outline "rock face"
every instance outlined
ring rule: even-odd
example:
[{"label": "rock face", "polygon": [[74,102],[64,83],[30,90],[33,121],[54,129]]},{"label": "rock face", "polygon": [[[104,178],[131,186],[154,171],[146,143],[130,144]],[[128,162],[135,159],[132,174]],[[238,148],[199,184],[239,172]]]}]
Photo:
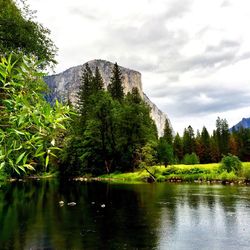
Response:
[{"label": "rock face", "polygon": [[[47,97],[48,101],[52,102],[56,98],[61,101],[65,101],[69,99],[74,105],[77,100],[77,93],[79,89],[80,84],[80,80],[82,72],[82,68],[85,65],[78,65],[80,66],[73,67],[59,74],[48,76],[44,78],[51,90],[50,94]],[[141,77],[141,73],[133,70],[122,67],[120,67],[122,74],[125,94],[131,91],[133,87],[137,87],[141,96],[145,101],[151,108],[151,118],[155,121],[157,128],[159,136],[162,136],[165,123],[165,120],[168,119],[166,115],[160,110],[159,110],[155,104],[151,102],[149,98],[143,93],[142,86]],[[110,62],[103,60],[93,60],[88,62],[91,69],[94,72],[96,66],[98,67],[103,79],[104,83],[104,87],[107,88],[111,77],[114,64]]]}]

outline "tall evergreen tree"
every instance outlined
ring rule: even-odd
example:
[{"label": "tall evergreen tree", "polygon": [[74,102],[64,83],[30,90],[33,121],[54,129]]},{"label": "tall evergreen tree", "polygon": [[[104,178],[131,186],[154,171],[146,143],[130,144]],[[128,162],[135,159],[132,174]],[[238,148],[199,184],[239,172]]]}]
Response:
[{"label": "tall evergreen tree", "polygon": [[201,144],[202,154],[200,155],[198,155],[201,163],[207,163],[211,162],[211,151],[210,140],[210,136],[205,126],[204,126],[202,130],[200,140]]},{"label": "tall evergreen tree", "polygon": [[183,151],[184,155],[187,154],[192,154],[190,153],[195,152],[195,137],[193,128],[189,125],[187,129],[186,127],[184,130],[183,139]]},{"label": "tall evergreen tree", "polygon": [[210,153],[211,161],[214,162],[219,162],[221,158],[220,155],[220,154],[217,138],[216,131],[214,130],[210,140],[211,151]]},{"label": "tall evergreen tree", "polygon": [[117,125],[119,133],[117,137],[120,155],[120,163],[124,171],[132,170],[137,167],[141,159],[142,149],[147,143],[154,142],[157,140],[157,134],[155,125],[153,121],[150,116],[150,110],[149,108],[140,97],[138,90],[134,89],[133,88],[132,93],[128,93],[122,106],[121,107],[118,119],[119,121]]},{"label": "tall evergreen tree", "polygon": [[226,119],[221,119],[219,116],[216,121],[216,137],[218,144],[219,151],[221,156],[224,155],[226,155],[229,151],[229,138],[230,136],[228,124]]},{"label": "tall evergreen tree", "polygon": [[179,134],[180,133],[177,133],[174,139],[173,145],[173,149],[175,160],[176,158],[177,162],[181,162],[181,161],[183,158],[183,147],[182,140]]},{"label": "tall evergreen tree", "polygon": [[173,132],[171,127],[170,126],[168,118],[167,120],[166,118],[165,123],[164,132],[163,137],[169,145],[173,145]]},{"label": "tall evergreen tree", "polygon": [[88,111],[90,111],[89,102],[90,104],[90,97],[93,92],[93,87],[92,89],[93,83],[93,75],[88,63],[82,69],[82,73],[80,87],[79,87],[77,107],[78,111],[79,114],[82,122],[86,120],[87,118]]},{"label": "tall evergreen tree", "polygon": [[109,86],[108,85],[108,90],[110,93],[113,99],[117,100],[121,103],[124,98],[124,94],[122,80],[122,74],[119,67],[117,63],[115,63],[113,68],[112,75]]},{"label": "tall evergreen tree", "polygon": [[94,93],[99,91],[103,89],[104,85],[103,80],[98,67],[96,65],[95,71],[94,78],[93,76],[92,83],[92,92]]}]

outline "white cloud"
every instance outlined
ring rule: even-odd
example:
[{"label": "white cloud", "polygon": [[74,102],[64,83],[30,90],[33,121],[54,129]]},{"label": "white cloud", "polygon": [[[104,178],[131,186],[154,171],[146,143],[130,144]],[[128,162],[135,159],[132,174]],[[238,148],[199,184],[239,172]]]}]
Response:
[{"label": "white cloud", "polygon": [[227,118],[231,127],[242,118],[250,116],[249,101],[250,89],[249,85],[250,41],[250,34],[247,27],[250,20],[250,2],[243,0],[212,0],[208,1],[194,0],[133,0],[122,1],[108,0],[104,1],[94,0],[42,0],[29,0],[32,9],[37,9],[38,20],[52,31],[52,38],[59,47],[57,73],[72,66],[78,65],[95,58],[100,58],[117,62],[123,66],[135,69],[142,73],[143,84],[146,94],[164,111],[169,115],[175,129],[181,131],[190,124],[196,129],[206,125],[211,131],[218,115]]}]

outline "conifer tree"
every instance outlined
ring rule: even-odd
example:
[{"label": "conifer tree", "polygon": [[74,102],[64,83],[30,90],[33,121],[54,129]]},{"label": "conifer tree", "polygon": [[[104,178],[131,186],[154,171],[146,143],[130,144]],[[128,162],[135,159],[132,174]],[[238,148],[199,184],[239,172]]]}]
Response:
[{"label": "conifer tree", "polygon": [[183,150],[184,154],[190,154],[194,152],[195,152],[195,142],[194,131],[192,127],[190,126],[188,126],[187,130],[186,128],[184,129],[183,142]]},{"label": "conifer tree", "polygon": [[94,78],[93,76],[92,88],[92,92],[94,93],[100,91],[98,90],[102,90],[104,85],[103,80],[98,67],[96,65],[95,71]]},{"label": "conifer tree", "polygon": [[124,95],[122,81],[122,74],[117,63],[115,63],[113,69],[112,75],[109,86],[108,85],[108,90],[112,97],[114,99],[119,100],[117,101],[122,102],[124,98]]},{"label": "conifer tree", "polygon": [[177,161],[177,162],[181,162],[181,161],[183,158],[183,146],[181,138],[179,134],[180,133],[177,133],[174,139],[173,146],[174,156]]},{"label": "conifer tree", "polygon": [[216,121],[216,138],[218,143],[219,151],[221,155],[226,155],[229,151],[229,138],[230,134],[229,133],[229,129],[228,124],[226,119],[221,119],[219,116]]},{"label": "conifer tree", "polygon": [[168,119],[166,119],[165,122],[164,132],[163,139],[165,139],[168,144],[171,145],[173,144],[173,132],[171,127],[170,126]]},{"label": "conifer tree", "polygon": [[207,163],[211,162],[211,151],[210,140],[210,136],[205,126],[204,126],[202,130],[200,139],[202,151],[202,154],[198,155],[201,163]]},{"label": "conifer tree", "polygon": [[81,84],[79,88],[78,97],[78,101],[77,105],[78,107],[79,116],[85,119],[87,115],[88,111],[88,106],[91,94],[92,94],[93,75],[88,63],[84,66],[86,67],[82,69]]}]

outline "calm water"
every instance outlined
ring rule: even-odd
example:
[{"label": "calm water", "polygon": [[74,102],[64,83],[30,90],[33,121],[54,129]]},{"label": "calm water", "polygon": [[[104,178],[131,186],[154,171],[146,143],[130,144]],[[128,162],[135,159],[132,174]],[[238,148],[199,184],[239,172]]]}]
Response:
[{"label": "calm water", "polygon": [[[0,189],[0,249],[104,249],[216,249],[250,249],[250,187],[196,185],[186,184],[121,184],[61,182],[54,180],[48,181],[36,181],[13,183]],[[76,206],[71,207],[66,204],[61,208],[58,203],[61,199],[66,202],[77,202]]]}]

